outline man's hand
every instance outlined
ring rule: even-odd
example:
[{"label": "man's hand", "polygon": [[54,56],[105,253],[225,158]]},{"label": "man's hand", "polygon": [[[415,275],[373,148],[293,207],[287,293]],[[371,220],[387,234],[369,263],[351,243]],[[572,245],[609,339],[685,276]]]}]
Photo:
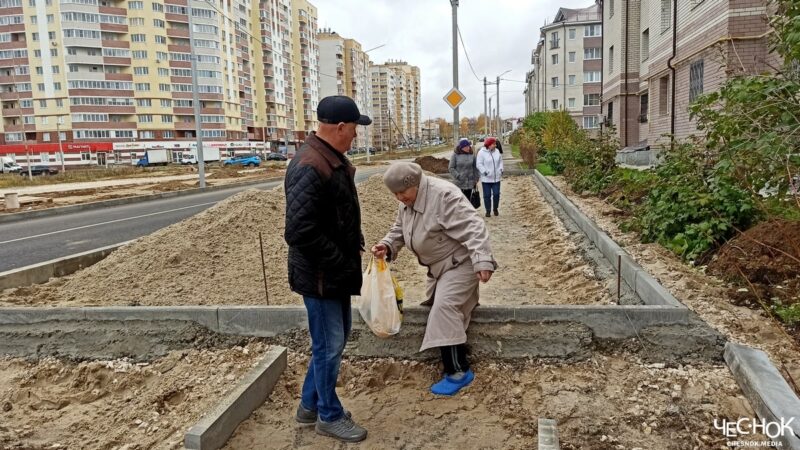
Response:
[{"label": "man's hand", "polygon": [[384,244],[375,244],[371,249],[372,254],[378,259],[382,259],[386,257],[387,251],[388,250],[386,245]]},{"label": "man's hand", "polygon": [[493,272],[488,270],[483,270],[481,271],[476,273],[477,278],[483,283],[487,283],[489,281],[492,276]]}]

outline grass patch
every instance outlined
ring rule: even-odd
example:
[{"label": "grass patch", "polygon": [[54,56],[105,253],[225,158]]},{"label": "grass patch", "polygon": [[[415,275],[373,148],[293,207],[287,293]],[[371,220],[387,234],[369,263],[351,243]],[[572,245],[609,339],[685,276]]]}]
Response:
[{"label": "grass patch", "polygon": [[551,176],[556,175],[556,173],[553,169],[552,167],[545,163],[538,163],[536,167],[536,171],[537,170],[544,176]]},{"label": "grass patch", "polygon": [[[511,148],[512,156],[515,158],[519,158],[520,156],[520,149],[519,144],[512,144]],[[522,164],[519,165],[522,166]]]}]

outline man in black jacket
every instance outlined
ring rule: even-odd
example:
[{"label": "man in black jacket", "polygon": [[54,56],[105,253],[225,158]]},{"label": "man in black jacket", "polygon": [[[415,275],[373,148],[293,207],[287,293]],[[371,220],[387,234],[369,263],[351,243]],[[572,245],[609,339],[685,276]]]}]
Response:
[{"label": "man in black jacket", "polygon": [[355,169],[344,154],[350,149],[358,125],[368,125],[372,122],[369,117],[361,115],[355,102],[347,96],[331,96],[320,100],[317,111],[320,124],[317,132],[308,137],[288,167],[285,179],[286,205],[285,239],[289,247],[288,258],[289,283],[292,290],[302,295],[307,310],[312,347],[312,354],[296,416],[298,423],[315,426],[317,433],[348,442],[357,442],[366,439],[367,431],[353,422],[349,413],[344,410],[335,391],[342,355],[351,327],[351,295],[359,295],[362,283],[361,262],[364,241],[360,226],[360,208],[354,179]]}]

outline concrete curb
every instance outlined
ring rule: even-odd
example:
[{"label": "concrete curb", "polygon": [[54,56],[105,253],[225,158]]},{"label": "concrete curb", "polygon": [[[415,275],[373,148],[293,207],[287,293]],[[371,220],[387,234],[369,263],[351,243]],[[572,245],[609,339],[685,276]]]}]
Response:
[{"label": "concrete curb", "polygon": [[[198,323],[213,331],[229,334],[262,337],[273,337],[292,329],[307,329],[306,309],[301,306],[206,306],[142,307],[66,307],[50,308],[22,307],[0,308],[0,324],[29,324],[57,320],[132,321],[184,320]],[[689,320],[688,310],[662,306],[631,306],[603,305],[597,306],[563,305],[495,306],[482,305],[473,312],[472,321],[477,324],[510,323],[572,322],[581,324],[591,329],[596,337],[603,339],[625,339],[634,337],[645,328],[657,326],[687,324]],[[430,308],[411,306],[404,309],[404,324],[425,325]],[[359,313],[353,308],[353,325],[363,325]]]},{"label": "concrete curb", "polygon": [[792,430],[775,439],[783,444],[784,448],[792,450],[800,450],[800,400],[764,352],[739,344],[729,342],[725,345],[724,358],[727,364],[749,402],[759,417],[768,422],[785,423],[794,419],[788,427]]},{"label": "concrete curb", "polygon": [[0,224],[14,222],[29,219],[46,217],[83,211],[99,209],[116,206],[139,203],[154,200],[179,197],[201,193],[259,184],[283,180],[283,177],[274,177],[261,180],[256,180],[217,186],[209,186],[204,189],[198,188],[169,192],[102,201],[59,207],[24,212],[5,214],[0,214]]},{"label": "concrete curb", "polygon": [[596,246],[613,267],[617,270],[619,261],[622,278],[642,300],[647,305],[658,305],[681,308],[687,308],[679,301],[641,266],[620,246],[603,231],[539,172],[535,170],[534,177],[534,182],[541,191],[548,193]]},{"label": "concrete curb", "polygon": [[0,273],[0,291],[11,288],[21,287],[48,282],[50,278],[68,275],[98,262],[105,258],[116,249],[133,241],[133,240],[111,245],[28,266]]},{"label": "concrete curb", "polygon": [[251,415],[254,410],[264,403],[287,366],[287,349],[282,347],[270,349],[257,366],[244,376],[236,385],[229,394],[185,434],[184,443],[186,449],[199,450],[215,450],[223,447],[239,425]]}]

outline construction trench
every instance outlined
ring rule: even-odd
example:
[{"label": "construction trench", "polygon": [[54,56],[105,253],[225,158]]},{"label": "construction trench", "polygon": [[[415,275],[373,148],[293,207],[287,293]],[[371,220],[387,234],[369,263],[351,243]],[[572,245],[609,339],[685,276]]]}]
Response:
[{"label": "construction trench", "polygon": [[[389,339],[377,339],[354,314],[354,329],[345,353],[338,391],[346,408],[371,434],[358,448],[536,448],[589,449],[690,449],[727,448],[730,438],[714,427],[714,419],[734,421],[742,417],[791,418],[800,412],[800,402],[764,353],[731,342],[685,306],[578,209],[548,180],[536,173],[504,179],[499,217],[486,218],[500,269],[481,291],[481,304],[474,313],[468,339],[477,381],[455,398],[436,398],[427,389],[440,375],[435,352],[418,353],[428,310],[419,306],[426,274],[407,250],[391,267],[407,292],[402,333]],[[293,417],[310,351],[302,299],[287,288],[282,190],[243,192],[195,216],[117,249],[92,266],[42,284],[9,288],[0,293],[0,374],[0,448],[265,448],[330,448],[334,442],[294,423]],[[358,185],[366,242],[377,242],[393,222],[397,204],[376,176]],[[555,419],[558,446],[546,447],[538,419]],[[776,440],[786,448],[800,448],[798,417],[791,432]],[[263,232],[267,291],[256,237]],[[764,435],[737,436],[738,441],[768,441]]]}]

